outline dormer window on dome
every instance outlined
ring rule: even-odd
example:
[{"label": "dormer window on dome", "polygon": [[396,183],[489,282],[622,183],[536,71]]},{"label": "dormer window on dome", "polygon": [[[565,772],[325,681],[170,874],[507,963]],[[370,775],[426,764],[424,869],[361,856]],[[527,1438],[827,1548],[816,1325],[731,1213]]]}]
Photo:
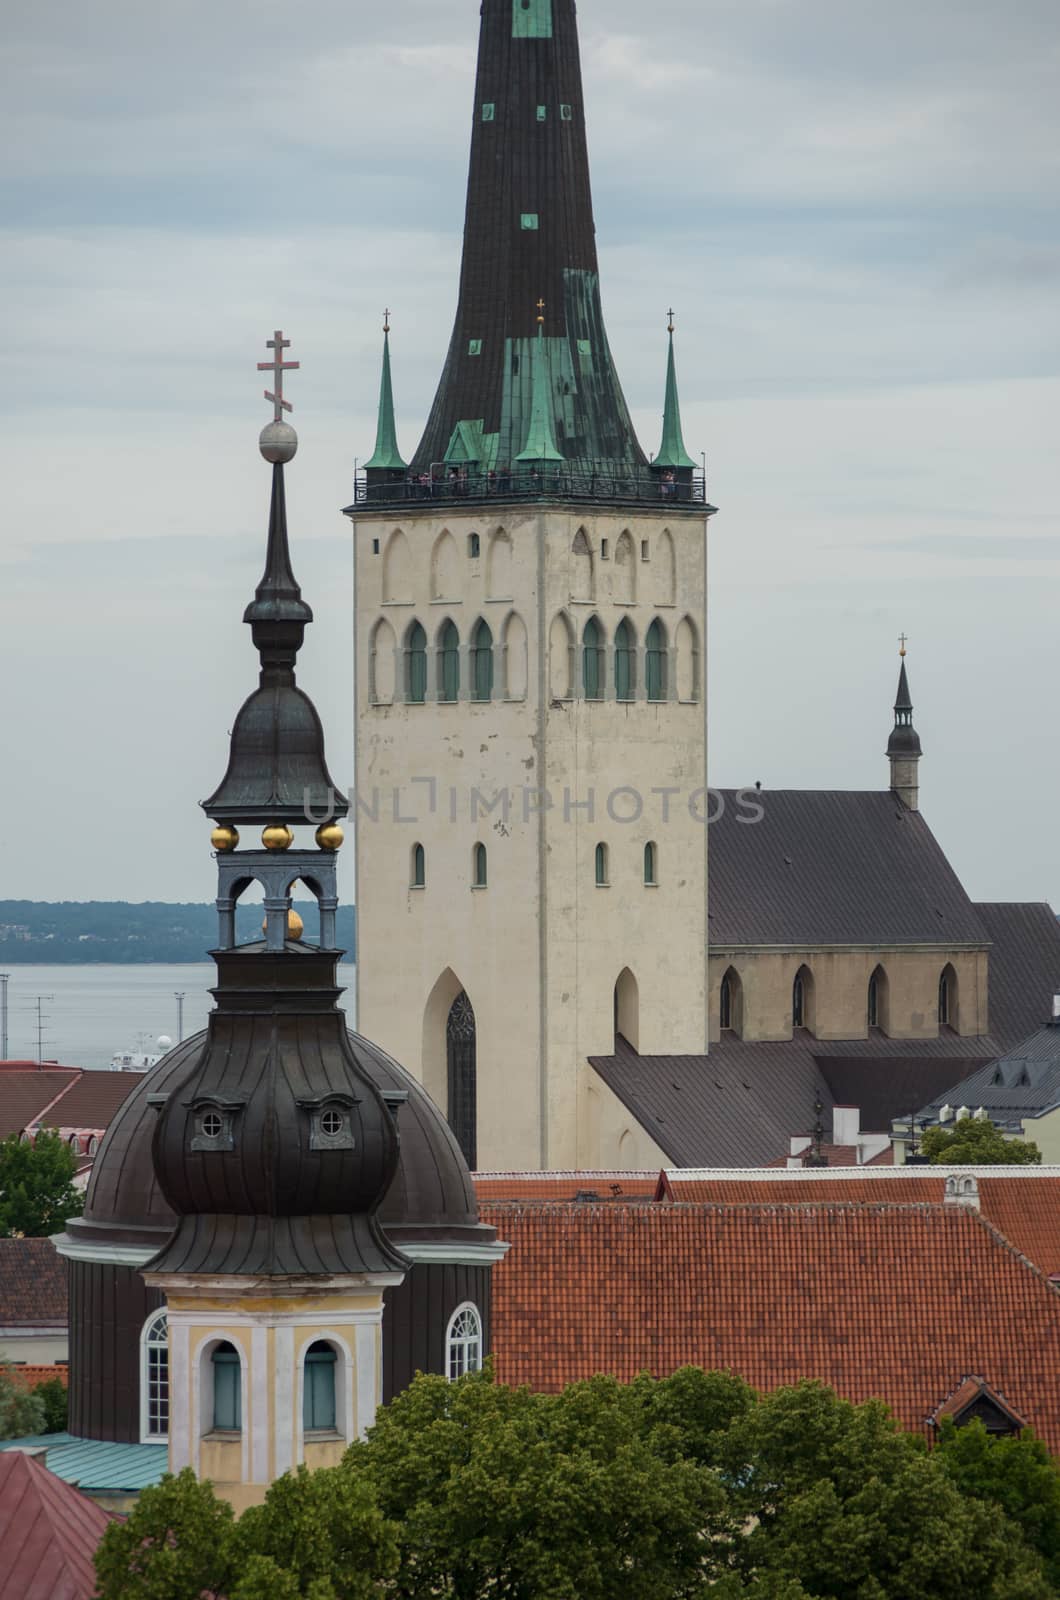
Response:
[{"label": "dormer window on dome", "polygon": [[336,1094],[319,1099],[302,1099],[297,1102],[300,1109],[308,1113],[310,1121],[310,1133],[309,1148],[314,1151],[337,1150],[352,1150],[356,1148],[352,1124],[352,1112],[360,1102],[356,1097]]},{"label": "dormer window on dome", "polygon": [[232,1151],[235,1147],[234,1128],[236,1118],[245,1108],[245,1102],[238,1100],[224,1100],[211,1096],[203,1096],[191,1101],[192,1118],[190,1126],[192,1130],[189,1146],[191,1151],[200,1153]]}]

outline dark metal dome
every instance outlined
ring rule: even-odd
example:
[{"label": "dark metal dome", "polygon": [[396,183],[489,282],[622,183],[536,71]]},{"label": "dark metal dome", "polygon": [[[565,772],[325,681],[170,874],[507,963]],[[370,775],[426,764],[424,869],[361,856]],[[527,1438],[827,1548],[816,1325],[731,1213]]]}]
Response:
[{"label": "dark metal dome", "polygon": [[[446,1120],[420,1084],[375,1045],[350,1030],[349,1044],[364,1072],[380,1090],[407,1091],[408,1100],[398,1114],[400,1149],[398,1169],[377,1214],[386,1234],[396,1244],[433,1241],[444,1244],[491,1242],[496,1233],[479,1222],[477,1202],[469,1170]],[[159,1188],[155,1175],[152,1148],[158,1114],[148,1097],[168,1093],[191,1068],[208,1038],[205,1030],[180,1043],[150,1070],[119,1110],[100,1145],[87,1190],[84,1216],[67,1222],[66,1231],[77,1243],[158,1250],[166,1243],[178,1221]]]}]

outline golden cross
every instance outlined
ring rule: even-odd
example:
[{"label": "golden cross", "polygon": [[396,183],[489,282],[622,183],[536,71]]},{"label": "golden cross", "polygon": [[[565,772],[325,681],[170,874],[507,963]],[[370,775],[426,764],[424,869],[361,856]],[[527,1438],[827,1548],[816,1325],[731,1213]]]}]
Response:
[{"label": "golden cross", "polygon": [[907,635],[903,633],[899,635],[900,651],[900,655],[903,659],[906,655]]},{"label": "golden cross", "polygon": [[290,346],[291,341],[284,338],[280,330],[276,330],[273,339],[266,341],[266,347],[275,351],[273,361],[256,364],[259,371],[273,371],[275,392],[265,391],[263,396],[274,405],[274,421],[281,421],[283,411],[292,411],[292,405],[283,397],[283,375],[285,371],[299,369],[300,363],[296,361],[284,361],[282,351]]},{"label": "golden cross", "polygon": [[675,331],[674,318],[675,314],[673,308],[670,308],[668,312],[668,331],[671,335]]},{"label": "golden cross", "polygon": [[538,315],[537,320],[539,324],[543,324],[545,319],[543,314],[546,306],[546,302],[543,298],[539,298],[537,305]]},{"label": "golden cross", "polygon": [[390,323],[389,319],[391,314],[388,307],[384,312],[384,325],[383,329],[384,333],[388,334],[390,330]]}]

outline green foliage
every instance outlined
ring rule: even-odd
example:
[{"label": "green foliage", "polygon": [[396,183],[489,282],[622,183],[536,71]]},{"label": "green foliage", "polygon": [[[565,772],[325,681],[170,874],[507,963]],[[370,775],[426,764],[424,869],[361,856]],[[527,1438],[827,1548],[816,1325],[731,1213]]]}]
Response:
[{"label": "green foliage", "polygon": [[38,1395],[26,1389],[13,1377],[10,1367],[0,1363],[0,1440],[14,1439],[43,1434],[45,1427],[45,1405]]},{"label": "green foliage", "polygon": [[600,1376],[551,1396],[497,1386],[489,1371],[453,1383],[422,1375],[379,1416],[367,1439],[350,1447],[340,1467],[284,1476],[240,1521],[187,1471],[146,1492],[128,1520],[107,1530],[96,1557],[101,1600],[379,1600],[1048,1600],[1058,1592],[1052,1573],[1060,1552],[1060,1473],[1038,1440],[992,1440],[979,1425],[958,1431],[945,1424],[937,1450],[899,1429],[881,1402],[852,1405],[813,1381],[759,1397],[733,1375],[685,1369],[660,1382],[644,1375],[628,1385]]},{"label": "green foliage", "polygon": [[379,1583],[398,1567],[397,1529],[382,1516],[368,1481],[340,1467],[309,1472],[304,1467],[278,1480],[270,1487],[264,1504],[246,1511],[236,1528],[236,1570],[242,1574],[229,1600],[270,1600],[288,1593],[320,1600],[371,1600],[385,1592]]},{"label": "green foliage", "polygon": [[932,1127],[921,1138],[921,1151],[934,1164],[957,1165],[1019,1164],[1040,1164],[1041,1152],[1037,1144],[1021,1139],[1007,1139],[989,1119],[979,1120],[965,1116],[950,1128]]},{"label": "green foliage", "polygon": [[44,1409],[43,1433],[60,1433],[66,1431],[68,1419],[68,1391],[59,1378],[53,1378],[35,1386],[33,1392],[42,1402]]},{"label": "green foliage", "polygon": [[61,1230],[68,1218],[81,1215],[84,1198],[72,1183],[77,1164],[74,1154],[56,1133],[44,1129],[33,1144],[22,1142],[15,1133],[0,1143],[0,1237],[45,1237]]},{"label": "green foliage", "polygon": [[609,1378],[598,1377],[553,1397],[494,1386],[487,1372],[450,1384],[440,1377],[420,1377],[381,1414],[368,1440],[350,1449],[345,1465],[374,1485],[382,1511],[399,1523],[401,1565],[390,1593],[413,1600],[445,1596],[474,1600],[487,1594],[501,1600],[674,1600],[703,1593],[702,1571],[710,1540],[732,1533],[725,1493],[716,1475],[686,1460],[668,1460],[653,1448],[626,1387]]},{"label": "green foliage", "polygon": [[166,1475],[158,1485],[145,1489],[126,1521],[112,1522],[103,1535],[95,1556],[99,1600],[197,1600],[201,1594],[225,1594],[232,1573],[231,1558],[233,1515],[229,1505],[215,1497],[209,1482],[199,1483],[189,1468],[176,1476]]},{"label": "green foliage", "polygon": [[1018,1437],[991,1437],[979,1419],[958,1429],[948,1417],[942,1421],[936,1460],[948,1478],[965,1495],[996,1505],[1021,1529],[1028,1544],[1042,1556],[1047,1574],[1055,1589],[1060,1590],[1060,1471],[1043,1444],[1028,1430]]}]

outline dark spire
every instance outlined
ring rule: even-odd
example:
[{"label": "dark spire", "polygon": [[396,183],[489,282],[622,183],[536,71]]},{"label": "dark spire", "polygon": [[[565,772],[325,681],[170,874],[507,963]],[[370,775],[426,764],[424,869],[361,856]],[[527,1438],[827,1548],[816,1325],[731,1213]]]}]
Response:
[{"label": "dark spire", "polygon": [[398,448],[392,386],[389,344],[389,311],[386,311],[384,325],[384,346],[375,449],[373,455],[365,464],[365,471],[405,474],[407,466]]},{"label": "dark spire", "polygon": [[542,295],[550,307],[551,334],[544,340],[550,428],[558,451],[568,464],[645,465],[611,356],[601,310],[575,0],[483,0],[459,303],[449,353],[429,420],[412,466],[420,474],[438,462],[467,460],[467,439],[475,439],[481,471],[508,468],[524,450],[533,422],[535,357],[534,302]]},{"label": "dark spire", "polygon": [[906,637],[903,633],[900,637],[901,664],[894,710],[894,725],[888,741],[887,752],[890,762],[890,789],[910,811],[917,811],[919,804],[919,786],[918,769],[922,752],[920,739],[913,725],[913,707],[906,668]]},{"label": "dark spire", "polygon": [[259,687],[242,705],[232,730],[228,768],[219,788],[201,805],[218,823],[283,825],[306,821],[308,807],[317,821],[347,814],[348,808],[327,768],[321,722],[311,699],[295,683],[295,662],[313,611],[303,599],[291,567],[285,503],[284,462],[292,459],[298,444],[293,429],[279,418],[263,430],[261,451],[272,464],[272,493],[265,569],[254,597],[243,614],[260,657]]}]

